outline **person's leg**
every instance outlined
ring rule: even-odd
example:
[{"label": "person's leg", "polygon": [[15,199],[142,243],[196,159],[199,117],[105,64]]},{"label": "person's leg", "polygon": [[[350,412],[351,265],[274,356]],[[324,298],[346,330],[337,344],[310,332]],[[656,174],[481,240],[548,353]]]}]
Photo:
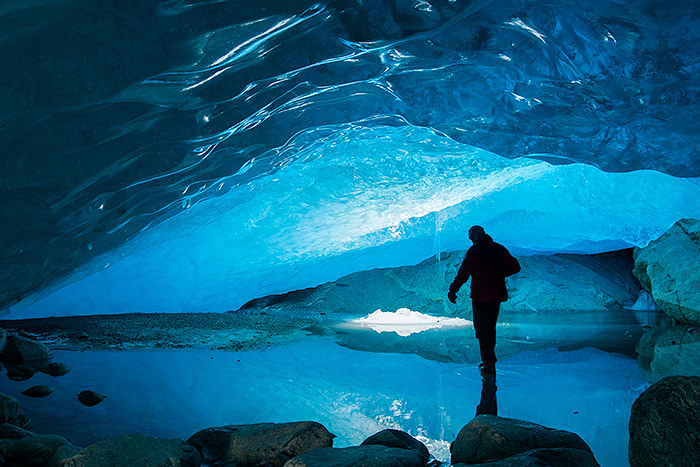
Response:
[{"label": "person's leg", "polygon": [[496,335],[496,325],[501,303],[484,303],[473,301],[473,317],[475,332],[477,338],[479,342],[482,361],[485,366],[493,366],[497,360],[495,353]]}]

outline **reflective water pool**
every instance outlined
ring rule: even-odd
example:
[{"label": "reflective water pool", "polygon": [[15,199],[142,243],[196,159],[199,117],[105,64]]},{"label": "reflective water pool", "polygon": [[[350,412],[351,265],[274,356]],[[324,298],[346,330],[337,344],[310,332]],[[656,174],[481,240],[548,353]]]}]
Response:
[{"label": "reflective water pool", "polygon": [[[304,341],[265,349],[239,352],[197,349],[176,349],[73,351],[56,351],[54,360],[68,363],[74,369],[65,377],[55,378],[40,374],[26,382],[0,381],[0,391],[18,397],[22,411],[32,419],[31,430],[44,433],[60,433],[77,445],[85,446],[105,438],[135,432],[161,437],[187,438],[202,428],[221,425],[302,420],[316,420],[336,434],[335,447],[357,444],[370,435],[384,428],[402,429],[424,441],[436,458],[449,463],[449,445],[462,427],[474,417],[480,403],[482,411],[496,409],[499,416],[523,419],[577,433],[590,445],[602,467],[627,466],[627,426],[631,404],[648,385],[634,358],[589,347],[565,352],[550,348],[523,351],[499,361],[496,383],[483,380],[474,364],[441,362],[406,353],[372,352],[351,349],[337,344],[334,337],[311,336]],[[109,396],[100,404],[89,409],[78,402],[76,394],[88,388]],[[30,399],[19,393],[36,383],[54,386],[56,392],[43,399]]]}]

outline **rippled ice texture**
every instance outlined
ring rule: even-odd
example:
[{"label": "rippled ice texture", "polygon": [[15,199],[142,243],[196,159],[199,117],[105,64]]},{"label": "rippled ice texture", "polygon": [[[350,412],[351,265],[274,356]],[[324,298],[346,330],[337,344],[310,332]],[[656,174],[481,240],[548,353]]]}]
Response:
[{"label": "rippled ice texture", "polygon": [[[643,245],[666,230],[677,218],[700,216],[700,182],[696,179],[679,179],[656,172],[606,173],[585,164],[558,165],[527,159],[512,160],[453,141],[434,132],[413,127],[346,127],[314,132],[310,142],[296,141],[279,158],[280,170],[258,178],[219,197],[196,203],[184,212],[144,232],[113,254],[94,262],[84,278],[62,288],[21,311],[22,316],[140,312],[219,311],[237,308],[254,297],[313,286],[359,270],[417,263],[441,249],[465,248],[465,233],[471,224],[480,223],[497,239],[517,252],[549,251],[596,252],[633,245]],[[255,162],[247,170],[256,170]]]},{"label": "rippled ice texture", "polygon": [[[225,276],[256,294],[288,288],[274,281],[297,272],[302,256],[320,275],[302,274],[287,286],[304,285],[374,264],[398,264],[426,257],[428,224],[452,233],[470,221],[487,222],[496,233],[506,234],[514,218],[503,206],[521,207],[526,230],[521,240],[501,235],[514,246],[560,249],[579,240],[641,243],[693,207],[680,208],[675,197],[670,213],[640,212],[643,186],[687,197],[689,182],[667,179],[661,187],[648,172],[621,178],[599,176],[595,166],[609,172],[649,169],[679,177],[700,176],[698,117],[700,54],[699,6],[690,1],[612,1],[411,0],[247,1],[146,0],[128,4],[108,0],[10,1],[0,5],[0,58],[5,65],[0,76],[0,196],[3,233],[0,243],[0,308],[52,283],[93,260],[105,265],[102,256],[143,232],[147,235],[114,254],[130,256],[139,248],[150,248],[175,298],[190,293],[197,305],[222,292],[189,278],[197,269],[216,283]],[[572,206],[568,214],[597,225],[576,230],[576,237],[565,240],[567,219],[555,201],[533,201],[554,193]],[[144,273],[143,286],[154,276],[155,263],[136,258],[103,285]],[[364,249],[384,244],[388,237],[415,240],[378,251],[376,261],[362,259]],[[515,158],[529,155],[553,162],[574,161],[589,165],[555,169]],[[304,150],[300,154],[283,145],[299,132]],[[156,232],[152,227],[177,214],[179,218]],[[625,190],[633,186],[638,190],[628,206]],[[246,297],[231,290],[231,307]],[[469,146],[459,146],[423,127]],[[222,271],[223,264],[237,264],[233,271]],[[174,299],[183,310],[193,304]],[[348,262],[327,261],[345,255]],[[97,285],[96,294],[112,293]],[[525,200],[539,207],[525,209]],[[446,234],[444,244],[456,243]]]}]

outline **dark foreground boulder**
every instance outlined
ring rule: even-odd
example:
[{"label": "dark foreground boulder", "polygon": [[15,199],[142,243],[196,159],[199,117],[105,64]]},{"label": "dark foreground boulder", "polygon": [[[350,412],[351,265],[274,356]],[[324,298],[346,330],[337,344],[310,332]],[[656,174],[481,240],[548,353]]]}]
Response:
[{"label": "dark foreground boulder", "polygon": [[71,445],[65,445],[60,447],[56,450],[51,458],[48,463],[48,467],[65,467],[67,460],[79,453],[82,449],[78,447]]},{"label": "dark foreground boulder", "polygon": [[453,464],[461,463],[474,464],[503,459],[521,454],[531,450],[545,448],[569,448],[592,453],[589,447],[577,434],[545,427],[540,425],[525,421],[500,417],[492,415],[479,415],[464,426],[451,446],[451,459]]},{"label": "dark foreground boulder", "polygon": [[629,448],[629,458],[631,467],[654,467],[658,466],[675,467],[700,466],[700,452],[698,448],[700,440],[700,377],[671,376],[657,382],[642,393],[632,406],[629,428],[630,437]]},{"label": "dark foreground boulder", "polygon": [[7,366],[13,366],[20,365],[29,367],[37,370],[43,368],[51,362],[52,354],[47,346],[33,339],[15,334],[9,334],[4,347],[0,353],[0,361]]},{"label": "dark foreground boulder", "polygon": [[0,439],[6,440],[9,439],[20,439],[31,436],[34,436],[34,433],[12,424],[8,423],[0,424]]},{"label": "dark foreground boulder", "polygon": [[293,458],[284,464],[284,467],[422,467],[426,464],[422,457],[416,450],[400,448],[393,448],[377,445],[367,445],[343,448],[321,448]]},{"label": "dark foreground boulder", "polygon": [[63,467],[121,467],[128,466],[151,467],[200,467],[201,460],[199,453],[194,447],[179,439],[162,439],[139,435],[128,435],[117,438],[105,440],[87,447],[65,461]]},{"label": "dark foreground boulder", "polygon": [[570,448],[544,448],[529,451],[500,460],[493,461],[476,464],[465,464],[461,463],[455,464],[451,467],[475,467],[479,466],[484,467],[600,467],[591,452]]},{"label": "dark foreground boulder", "polygon": [[419,453],[425,464],[429,460],[430,454],[427,448],[424,444],[403,431],[391,429],[385,429],[369,437],[361,443],[362,446],[369,445],[377,445],[394,448],[409,449],[413,450]]},{"label": "dark foreground boulder", "polygon": [[18,415],[19,405],[18,401],[14,397],[0,393],[0,423],[12,422],[16,419]]},{"label": "dark foreground boulder", "polygon": [[316,422],[304,421],[285,423],[267,423],[247,425],[234,425],[210,428],[197,432],[187,441],[199,450],[205,463],[220,465],[232,464],[239,467],[256,466],[282,467],[287,460],[315,449],[332,446],[334,436],[324,426]]},{"label": "dark foreground boulder", "polygon": [[2,444],[0,444],[0,454],[4,459],[3,465],[9,467],[21,467],[37,465],[51,465],[51,460],[54,456],[57,450],[65,447],[71,449],[78,450],[63,437],[56,435],[34,435],[16,439],[10,439],[2,440]]}]

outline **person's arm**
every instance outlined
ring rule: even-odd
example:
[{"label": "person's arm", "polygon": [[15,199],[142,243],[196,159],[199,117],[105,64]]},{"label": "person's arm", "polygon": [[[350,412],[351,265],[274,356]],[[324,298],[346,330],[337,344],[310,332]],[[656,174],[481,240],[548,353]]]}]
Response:
[{"label": "person's arm", "polygon": [[472,272],[472,266],[471,255],[472,251],[470,247],[465,257],[455,278],[449,287],[448,298],[452,303],[456,303],[456,294],[460,289],[463,284],[467,282]]},{"label": "person's arm", "polygon": [[504,249],[504,253],[502,256],[502,270],[504,274],[504,278],[518,273],[521,269],[520,264],[515,257],[510,254],[507,249]]}]

